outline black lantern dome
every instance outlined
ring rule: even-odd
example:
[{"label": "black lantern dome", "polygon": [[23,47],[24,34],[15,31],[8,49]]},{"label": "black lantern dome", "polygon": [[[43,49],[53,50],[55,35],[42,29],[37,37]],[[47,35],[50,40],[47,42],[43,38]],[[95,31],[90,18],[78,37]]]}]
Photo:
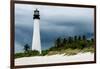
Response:
[{"label": "black lantern dome", "polygon": [[36,9],[35,11],[34,9],[34,14],[33,19],[40,19],[39,11]]}]

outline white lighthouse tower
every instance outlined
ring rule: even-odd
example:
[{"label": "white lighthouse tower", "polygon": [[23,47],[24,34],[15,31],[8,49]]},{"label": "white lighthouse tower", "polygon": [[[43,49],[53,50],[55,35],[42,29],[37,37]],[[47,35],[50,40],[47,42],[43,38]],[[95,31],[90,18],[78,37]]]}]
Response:
[{"label": "white lighthouse tower", "polygon": [[39,11],[36,9],[35,11],[34,9],[34,13],[33,18],[34,22],[33,35],[32,46],[32,50],[36,50],[40,52],[41,54],[41,46],[40,33],[40,18]]}]

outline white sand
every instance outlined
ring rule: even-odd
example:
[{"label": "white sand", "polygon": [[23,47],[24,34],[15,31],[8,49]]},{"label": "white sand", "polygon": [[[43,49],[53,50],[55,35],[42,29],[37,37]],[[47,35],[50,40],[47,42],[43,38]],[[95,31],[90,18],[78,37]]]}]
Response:
[{"label": "white sand", "polygon": [[89,61],[94,61],[94,54],[89,52],[87,53],[80,53],[76,55],[68,56],[64,56],[64,54],[60,54],[49,56],[39,56],[31,57],[27,57],[19,58],[15,59],[15,65],[32,65],[35,64],[33,65],[38,64],[44,64],[57,63],[62,63],[67,62],[65,63],[70,62],[76,62]]}]

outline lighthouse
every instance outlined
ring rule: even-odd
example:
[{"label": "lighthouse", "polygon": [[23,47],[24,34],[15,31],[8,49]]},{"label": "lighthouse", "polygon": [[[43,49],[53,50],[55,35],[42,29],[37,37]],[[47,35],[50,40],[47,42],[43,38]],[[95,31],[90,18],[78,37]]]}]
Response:
[{"label": "lighthouse", "polygon": [[37,10],[34,10],[33,19],[34,25],[33,23],[34,28],[33,29],[33,33],[32,46],[32,50],[36,50],[40,52],[41,54],[41,46],[40,33],[40,17],[39,10],[35,9]]}]

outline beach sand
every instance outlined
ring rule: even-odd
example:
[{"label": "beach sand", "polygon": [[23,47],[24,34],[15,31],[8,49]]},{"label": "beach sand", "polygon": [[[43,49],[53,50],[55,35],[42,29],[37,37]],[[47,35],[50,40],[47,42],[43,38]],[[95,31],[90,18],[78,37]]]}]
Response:
[{"label": "beach sand", "polygon": [[59,54],[48,56],[40,56],[28,57],[24,57],[15,59],[15,65],[30,65],[43,64],[47,64],[58,63],[62,63],[75,62],[79,62],[90,61],[94,61],[94,53],[86,52],[88,53],[78,53],[77,55],[73,55],[69,56],[63,54]]}]

